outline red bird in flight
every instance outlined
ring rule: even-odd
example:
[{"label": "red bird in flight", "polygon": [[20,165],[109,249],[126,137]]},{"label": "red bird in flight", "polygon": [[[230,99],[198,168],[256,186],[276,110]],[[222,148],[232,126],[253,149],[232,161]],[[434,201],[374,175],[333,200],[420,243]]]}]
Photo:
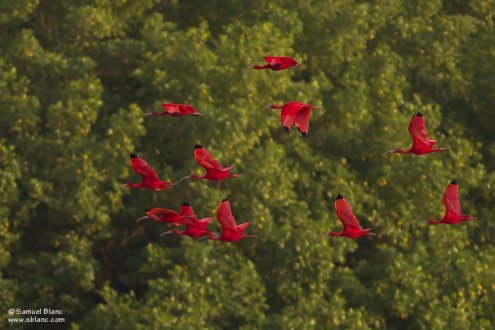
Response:
[{"label": "red bird in flight", "polygon": [[212,219],[213,218],[206,218],[198,220],[192,208],[188,203],[184,203],[181,208],[180,215],[184,220],[186,228],[182,231],[175,229],[162,233],[161,236],[168,234],[184,235],[189,236],[193,238],[197,238],[206,235],[213,234],[205,228]]},{"label": "red bird in flight", "polygon": [[161,208],[154,208],[150,210],[146,210],[146,215],[140,218],[135,222],[139,222],[143,220],[148,219],[164,223],[174,224],[175,225],[180,225],[188,223],[190,216],[184,216],[178,213],[173,210]]},{"label": "red bird in flight", "polygon": [[162,112],[151,112],[144,115],[145,116],[162,116],[160,115],[168,116],[179,117],[187,115],[200,116],[200,113],[193,107],[189,105],[183,104],[175,104],[163,103],[161,107],[165,110]]},{"label": "red bird in flight", "polygon": [[475,218],[469,215],[461,215],[461,209],[460,204],[458,196],[458,184],[456,180],[453,180],[448,186],[444,194],[443,199],[443,203],[445,207],[445,213],[443,219],[439,220],[430,220],[425,223],[429,224],[456,224],[467,221],[475,219]]},{"label": "red bird in flight", "polygon": [[174,184],[170,182],[166,182],[159,180],[157,173],[153,169],[147,162],[132,152],[130,155],[130,163],[136,173],[142,177],[142,183],[128,183],[117,187],[116,189],[127,187],[130,188],[143,188],[160,191],[161,190],[168,189]]},{"label": "red bird in flight", "polygon": [[364,236],[376,235],[375,233],[371,233],[372,228],[370,229],[362,229],[347,200],[339,193],[335,200],[334,204],[338,218],[344,226],[343,231],[339,233],[337,232],[330,232],[325,235],[334,236],[342,236],[354,239]]},{"label": "red bird in flight", "polygon": [[303,137],[306,137],[309,131],[309,122],[310,114],[312,109],[319,109],[320,107],[303,103],[295,102],[288,102],[287,104],[281,105],[272,104],[265,107],[260,110],[262,111],[270,109],[274,110],[277,109],[281,109],[280,118],[281,123],[284,128],[287,133],[294,124]]},{"label": "red bird in flight", "polygon": [[216,181],[221,180],[227,179],[231,177],[238,177],[238,175],[230,173],[230,171],[233,167],[232,165],[223,169],[221,165],[202,145],[195,145],[195,152],[194,150],[195,157],[199,165],[203,167],[206,170],[206,174],[202,176],[196,174],[192,174],[188,176],[181,178],[179,182],[186,179],[204,179]]},{"label": "red bird in flight", "polygon": [[217,233],[212,233],[202,239],[206,238],[212,240],[220,240],[226,242],[235,242],[245,238],[252,238],[256,235],[244,235],[244,232],[251,222],[247,222],[237,225],[232,213],[228,199],[223,199],[217,210],[217,219],[221,226],[222,230],[222,234],[221,236]]},{"label": "red bird in flight", "polygon": [[410,154],[421,155],[446,150],[449,148],[432,148],[438,142],[434,139],[430,139],[426,130],[424,121],[423,114],[418,112],[417,114],[413,115],[409,125],[408,130],[411,135],[413,140],[413,144],[409,150],[397,149],[386,151],[383,155],[390,153]]},{"label": "red bird in flight", "polygon": [[257,70],[264,69],[270,69],[274,71],[280,71],[295,66],[299,66],[300,64],[296,62],[293,58],[285,56],[265,56],[264,59],[267,64],[263,66],[255,65],[250,68]]}]

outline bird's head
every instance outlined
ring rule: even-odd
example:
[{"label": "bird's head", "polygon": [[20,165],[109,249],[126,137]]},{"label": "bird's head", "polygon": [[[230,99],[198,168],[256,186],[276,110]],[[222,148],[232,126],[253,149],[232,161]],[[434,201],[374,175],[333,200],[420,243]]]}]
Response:
[{"label": "bird's head", "polygon": [[329,232],[328,235],[334,237],[342,236],[342,233],[333,232]]}]

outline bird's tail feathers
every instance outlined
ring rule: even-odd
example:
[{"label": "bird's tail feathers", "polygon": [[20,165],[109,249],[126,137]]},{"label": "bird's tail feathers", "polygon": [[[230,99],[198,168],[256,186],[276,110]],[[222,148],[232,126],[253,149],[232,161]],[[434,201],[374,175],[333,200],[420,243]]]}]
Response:
[{"label": "bird's tail feathers", "polygon": [[236,165],[233,165],[226,167],[222,169],[223,171],[228,172],[233,169],[233,167]]}]

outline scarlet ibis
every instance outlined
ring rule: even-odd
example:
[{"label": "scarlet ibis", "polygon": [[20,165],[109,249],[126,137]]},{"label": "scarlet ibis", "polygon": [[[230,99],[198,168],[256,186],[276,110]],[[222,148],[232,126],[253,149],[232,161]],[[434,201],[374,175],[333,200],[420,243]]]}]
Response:
[{"label": "scarlet ibis", "polygon": [[191,215],[183,216],[173,210],[161,208],[154,208],[150,210],[145,210],[146,214],[147,215],[140,218],[135,222],[139,222],[143,220],[148,219],[164,223],[168,223],[176,225],[180,225],[188,223],[190,216]]},{"label": "scarlet ibis", "polygon": [[145,160],[139,157],[136,154],[132,153],[130,155],[130,163],[136,173],[142,177],[142,183],[128,183],[117,187],[116,189],[125,187],[132,188],[143,188],[160,191],[161,190],[168,189],[174,184],[170,182],[166,182],[159,180],[157,173],[153,169]]},{"label": "scarlet ibis", "polygon": [[238,241],[245,238],[252,238],[256,235],[244,235],[244,232],[251,222],[247,222],[237,225],[235,220],[232,214],[230,203],[227,199],[223,199],[217,210],[217,219],[221,226],[222,230],[222,236],[217,233],[212,233],[205,237],[203,237],[212,240],[220,240],[226,242],[233,242]]},{"label": "scarlet ibis", "polygon": [[299,66],[300,64],[296,62],[293,58],[285,56],[265,56],[264,59],[267,64],[263,66],[255,65],[250,68],[258,70],[263,69],[270,69],[274,71],[277,71],[284,70],[291,67],[295,66]]},{"label": "scarlet ibis", "polygon": [[354,239],[364,236],[376,235],[375,233],[371,233],[372,228],[368,229],[362,229],[347,200],[340,194],[338,194],[335,200],[334,204],[338,218],[344,226],[343,231],[339,233],[337,232],[330,232],[326,235],[333,236],[342,236]]},{"label": "scarlet ibis", "polygon": [[271,104],[261,109],[261,111],[271,109],[273,110],[277,109],[281,109],[280,119],[281,123],[284,128],[287,133],[295,122],[296,127],[303,137],[306,137],[309,131],[309,122],[310,114],[312,109],[319,109],[320,107],[303,103],[295,102],[289,102],[283,105]]},{"label": "scarlet ibis", "polygon": [[443,203],[445,207],[445,213],[443,219],[439,220],[431,220],[427,221],[427,224],[456,224],[467,221],[475,219],[475,218],[469,215],[461,215],[461,209],[460,204],[458,196],[458,184],[456,180],[451,181],[446,190],[443,197]]},{"label": "scarlet ibis", "polygon": [[163,103],[161,107],[165,110],[162,112],[151,112],[144,115],[145,116],[158,116],[162,115],[167,116],[179,117],[187,115],[200,116],[200,114],[193,106],[184,104],[177,104]]},{"label": "scarlet ibis", "polygon": [[189,203],[184,203],[181,208],[180,215],[185,220],[185,224],[186,228],[182,231],[175,229],[162,233],[161,236],[168,234],[185,235],[189,236],[193,238],[197,238],[202,236],[212,234],[206,228],[208,224],[213,218],[206,218],[198,220],[192,208]]},{"label": "scarlet ibis", "polygon": [[238,175],[230,173],[230,170],[234,167],[232,166],[222,168],[220,163],[201,145],[195,145],[195,152],[194,150],[195,157],[199,165],[203,167],[206,170],[206,174],[202,176],[196,174],[192,174],[188,176],[181,178],[179,182],[186,179],[204,179],[216,181],[221,180],[227,179],[231,177],[238,177]]},{"label": "scarlet ibis", "polygon": [[397,149],[386,151],[383,155],[390,153],[410,154],[421,155],[441,151],[447,150],[449,148],[432,148],[438,142],[434,139],[430,139],[426,130],[423,115],[422,113],[418,112],[412,118],[409,125],[408,130],[411,135],[413,140],[413,144],[409,150]]}]

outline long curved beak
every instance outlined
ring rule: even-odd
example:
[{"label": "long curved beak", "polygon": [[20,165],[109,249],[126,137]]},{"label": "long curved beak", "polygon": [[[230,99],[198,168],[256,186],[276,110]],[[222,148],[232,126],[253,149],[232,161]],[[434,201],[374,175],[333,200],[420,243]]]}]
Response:
[{"label": "long curved beak", "polygon": [[167,232],[163,232],[160,236],[161,237],[168,234],[172,233],[172,231],[165,231]]},{"label": "long curved beak", "polygon": [[382,156],[384,156],[388,154],[396,152],[395,151],[395,149],[391,150],[390,150],[383,153]]},{"label": "long curved beak", "polygon": [[115,188],[115,190],[117,190],[121,188],[127,187],[127,184],[122,184],[124,185],[121,185]]},{"label": "long curved beak", "polygon": [[271,108],[271,104],[269,104],[265,106],[260,109],[259,112],[265,111],[266,110],[270,110]]},{"label": "long curved beak", "polygon": [[151,116],[152,114],[152,112],[151,112],[144,114],[143,117]]},{"label": "long curved beak", "polygon": [[196,242],[198,242],[202,240],[204,240],[208,238],[208,235],[207,235],[205,236],[204,236],[196,240]]},{"label": "long curved beak", "polygon": [[150,218],[147,216],[143,216],[145,217],[142,217],[136,220],[136,222],[140,222],[141,221]]},{"label": "long curved beak", "polygon": [[187,176],[186,176],[178,180],[178,182],[180,182],[187,179],[191,178],[191,175]]}]

